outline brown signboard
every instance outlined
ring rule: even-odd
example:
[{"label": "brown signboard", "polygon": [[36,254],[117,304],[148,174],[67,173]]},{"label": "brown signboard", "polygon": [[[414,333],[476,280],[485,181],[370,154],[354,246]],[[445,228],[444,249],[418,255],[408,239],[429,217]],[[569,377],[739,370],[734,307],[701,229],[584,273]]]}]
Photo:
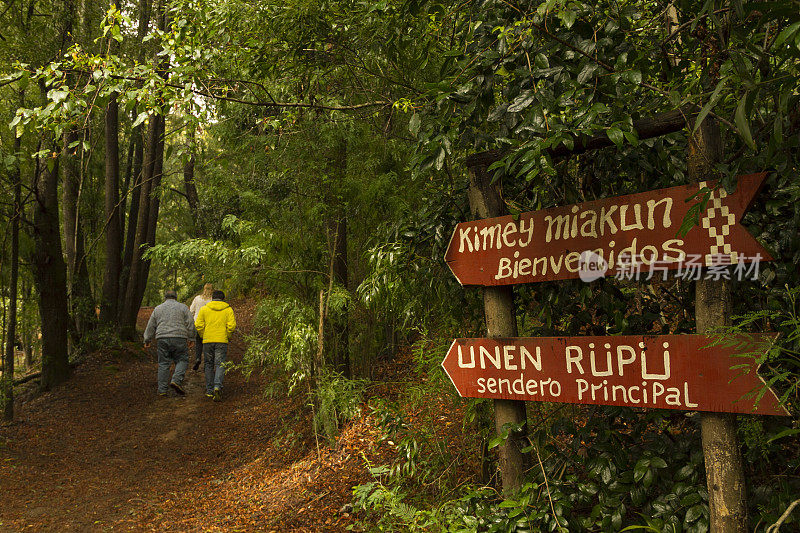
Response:
[{"label": "brown signboard", "polygon": [[771,388],[754,407],[754,397],[765,384],[758,375],[754,357],[764,353],[775,339],[776,334],[761,334],[738,340],[736,346],[711,345],[712,337],[700,335],[510,338],[486,339],[455,339],[441,365],[462,397],[623,406],[771,415],[788,415]]},{"label": "brown signboard", "polygon": [[[729,194],[722,188],[714,190],[714,184],[704,182],[525,213],[517,218],[506,216],[461,223],[456,226],[444,259],[461,284],[490,286],[581,278],[588,281],[626,269],[665,271],[716,265],[745,264],[772,259],[768,253],[741,225],[741,218],[767,175],[767,173],[739,176],[735,193]],[[691,228],[685,236],[679,236],[679,228],[695,201],[690,200],[703,186],[713,189],[706,210],[700,214],[699,224]]]}]

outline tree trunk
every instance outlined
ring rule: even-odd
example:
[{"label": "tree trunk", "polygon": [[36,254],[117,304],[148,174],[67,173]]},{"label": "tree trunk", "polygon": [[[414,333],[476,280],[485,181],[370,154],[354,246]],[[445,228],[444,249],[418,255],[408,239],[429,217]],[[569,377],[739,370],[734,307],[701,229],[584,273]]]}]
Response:
[{"label": "tree trunk", "polygon": [[[25,357],[25,371],[30,371],[33,367],[34,361],[33,334],[29,323],[26,323],[25,317],[28,315],[26,311],[32,299],[32,289],[29,283],[23,278],[21,282],[22,301],[21,305],[23,318],[20,330],[20,334],[23,345],[23,350]],[[24,220],[24,206],[21,205],[20,214]]]},{"label": "tree trunk", "polygon": [[186,197],[188,202],[194,228],[194,236],[201,237],[205,235],[204,229],[202,225],[202,221],[199,216],[199,200],[195,180],[195,170],[196,158],[193,152],[185,163],[183,169],[184,185]]},{"label": "tree trunk", "polygon": [[64,145],[62,166],[63,170],[63,216],[64,238],[64,251],[67,267],[67,276],[70,283],[74,280],[74,275],[77,265],[76,247],[77,237],[77,208],[80,183],[79,172],[75,158],[77,147],[69,147],[74,143],[78,142],[79,138],[78,133],[71,128],[64,136]]},{"label": "tree trunk", "polygon": [[[139,130],[131,130],[128,147],[126,151],[126,160],[123,183],[121,185],[121,191],[118,210],[120,225],[120,240],[126,235],[125,215],[127,208],[127,201],[131,186],[135,182],[134,175],[134,154],[136,150],[136,139],[141,136]],[[125,241],[120,243],[121,249],[121,254],[123,253]],[[135,109],[131,116],[136,117]]]},{"label": "tree trunk", "polygon": [[[4,420],[11,421],[14,417],[14,404],[13,385],[15,365],[15,342],[17,334],[16,328],[17,316],[17,294],[19,259],[19,235],[21,211],[21,174],[19,161],[17,161],[13,174],[13,206],[10,212],[11,228],[11,254],[10,277],[8,290],[9,294],[9,309],[5,353],[5,359],[3,365],[2,393]],[[14,142],[13,148],[15,157],[20,157],[21,140],[18,136]]]},{"label": "tree trunk", "polygon": [[[508,438],[500,445],[499,464],[504,494],[510,494],[520,488],[527,461],[521,450],[525,445],[523,440],[527,432],[527,416],[525,402],[516,400],[494,400],[496,432],[500,433],[505,432],[508,425],[520,428],[510,433]],[[484,287],[483,294],[487,334],[488,338],[505,337],[515,337],[518,333],[513,301],[513,289],[510,285],[501,287]],[[468,192],[471,212],[476,219],[495,217],[507,214],[507,209],[497,188],[492,183],[486,165],[475,165],[470,168],[470,183]]]},{"label": "tree trunk", "polygon": [[[156,151],[156,157],[153,166],[152,188],[150,198],[150,203],[147,227],[146,242],[146,248],[152,247],[155,243],[160,204],[161,186],[163,171],[165,140],[164,136],[165,132],[165,120],[163,116],[159,123]],[[138,278],[137,307],[141,304],[146,288],[150,270],[151,260],[142,258],[141,263],[141,273]]]},{"label": "tree trunk", "polygon": [[34,195],[34,220],[33,229],[34,251],[32,259],[35,284],[38,289],[42,339],[42,377],[40,384],[41,390],[48,390],[69,378],[70,369],[68,359],[67,335],[68,319],[66,266],[62,254],[58,202],[58,155],[53,149],[47,161],[40,162],[33,189]]},{"label": "tree trunk", "polygon": [[[132,268],[138,225],[139,213],[141,206],[141,191],[145,173],[144,156],[145,144],[149,140],[144,135],[141,125],[132,129],[129,153],[133,152],[132,166],[133,188],[129,193],[131,198],[131,204],[127,219],[127,230],[122,261],[120,267],[120,279],[118,291],[118,321],[123,338],[132,338],[133,332],[127,324],[131,312],[129,308],[128,289]],[[149,27],[152,9],[152,4],[150,0],[140,0],[138,7],[138,17],[137,42],[139,46],[139,59],[144,60],[146,48],[142,43]],[[124,213],[124,209],[119,212]]]},{"label": "tree trunk", "polygon": [[122,312],[121,331],[124,338],[133,339],[135,332],[136,319],[140,302],[138,298],[140,279],[143,272],[142,263],[142,246],[146,243],[149,224],[150,199],[153,181],[153,169],[158,150],[160,128],[159,123],[161,119],[160,115],[154,114],[150,119],[148,127],[147,144],[144,159],[138,202],[137,218],[134,230],[134,238],[131,250],[131,260]]},{"label": "tree trunk", "polygon": [[90,329],[94,318],[94,306],[92,300],[89,276],[85,253],[85,246],[79,208],[79,203],[81,183],[79,162],[77,160],[78,148],[69,146],[79,140],[77,132],[71,130],[64,135],[63,164],[63,210],[65,254],[67,259],[67,273],[69,305],[74,333],[77,340]]},{"label": "tree trunk", "polygon": [[[147,145],[144,160],[136,232],[132,254],[130,273],[128,278],[123,308],[121,327],[123,337],[132,339],[135,334],[136,319],[147,283],[150,261],[143,259],[144,245],[152,245],[155,241],[159,204],[159,189],[163,167],[165,120],[166,109],[161,109],[159,113],[151,115],[148,131]],[[167,24],[167,16],[164,2],[159,2],[157,9],[157,23],[160,30],[164,30]],[[158,73],[167,80],[168,59],[156,56],[154,60],[158,62]],[[144,27],[140,26],[141,33]]]},{"label": "tree trunk", "polygon": [[123,312],[132,263],[140,205],[140,199],[144,169],[143,164],[143,150],[144,142],[140,126],[133,130],[131,135],[136,138],[136,142],[131,146],[134,151],[132,173],[134,180],[133,186],[129,194],[131,198],[130,210],[128,216],[126,238],[123,257],[120,270],[119,296],[118,323],[123,324]]},{"label": "tree trunk", "polygon": [[[716,533],[745,533],[748,525],[745,484],[740,449],[736,432],[736,415],[725,413],[701,413],[701,434],[708,488],[710,513],[710,530]],[[704,333],[716,327],[728,325],[730,321],[731,294],[729,280],[699,280],[695,283],[696,295],[695,307],[697,332]],[[722,145],[718,126],[713,118],[707,117],[689,141],[688,169],[690,178],[699,181],[714,177],[714,163],[722,158]]]},{"label": "tree trunk", "polygon": [[106,110],[105,119],[105,206],[104,211],[106,223],[105,238],[105,263],[103,273],[103,286],[100,313],[100,321],[108,325],[114,322],[117,316],[122,247],[119,202],[119,138],[118,134],[119,120],[117,94],[112,94]]},{"label": "tree trunk", "polygon": [[[332,271],[334,282],[347,290],[348,286],[347,241],[347,217],[342,215],[334,221],[333,233],[336,237],[333,248]],[[347,378],[351,377],[351,365],[349,349],[348,309],[345,307],[333,326],[333,335],[335,339],[335,352],[334,359],[336,370],[340,372]]]}]

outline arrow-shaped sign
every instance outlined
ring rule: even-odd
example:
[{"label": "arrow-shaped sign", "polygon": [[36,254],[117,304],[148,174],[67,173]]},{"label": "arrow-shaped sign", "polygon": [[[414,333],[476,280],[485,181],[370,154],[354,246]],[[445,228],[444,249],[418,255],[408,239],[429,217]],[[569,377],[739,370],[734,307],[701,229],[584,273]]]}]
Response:
[{"label": "arrow-shaped sign", "polygon": [[[715,265],[743,264],[771,260],[770,254],[741,226],[741,218],[768,174],[760,173],[739,177],[736,191],[728,196],[725,190],[704,182],[524,213],[517,218],[506,216],[461,223],[456,226],[444,258],[461,284],[490,286],[581,278],[587,281],[625,269],[640,271],[665,271]],[[695,201],[689,201],[703,186],[713,189],[706,210],[700,214],[700,223],[682,237],[678,234],[683,221]]]},{"label": "arrow-shaped sign", "polygon": [[455,339],[441,365],[462,397],[466,397],[641,407],[771,415],[788,415],[770,388],[754,407],[754,399],[765,385],[758,375],[755,357],[766,352],[776,337],[773,333],[737,338],[736,346],[713,344],[713,337],[698,335],[510,338],[486,339]]}]

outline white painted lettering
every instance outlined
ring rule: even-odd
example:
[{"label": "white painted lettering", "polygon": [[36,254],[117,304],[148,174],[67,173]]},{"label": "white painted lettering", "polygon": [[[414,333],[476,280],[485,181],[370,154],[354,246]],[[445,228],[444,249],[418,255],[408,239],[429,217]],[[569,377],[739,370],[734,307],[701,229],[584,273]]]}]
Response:
[{"label": "white painted lettering", "polygon": [[[618,345],[617,348],[617,352],[618,372],[620,377],[624,377],[624,365],[630,364],[634,362],[636,358],[636,353],[633,347],[626,345]],[[630,356],[629,358],[625,358],[623,354],[625,353],[626,351]]]},{"label": "white painted lettering", "polygon": [[665,205],[662,217],[662,222],[661,224],[663,228],[669,228],[671,225],[671,210],[673,202],[672,197],[666,197],[658,201],[652,199],[647,202],[648,212],[647,221],[648,229],[655,229],[655,210],[658,205],[664,203]]},{"label": "white painted lettering", "polygon": [[608,225],[610,234],[614,234],[618,232],[617,227],[611,217],[613,213],[617,210],[617,205],[612,205],[606,212],[606,207],[602,207],[599,220],[600,234],[601,236],[605,235],[605,226]]},{"label": "white painted lettering", "polygon": [[473,252],[474,248],[469,235],[472,228],[470,227],[459,227],[459,253],[464,252],[466,243],[469,252]]},{"label": "white painted lettering", "polygon": [[514,345],[505,345],[503,348],[503,354],[505,369],[508,370],[517,370],[517,365],[513,363],[514,353],[513,353],[516,348]]},{"label": "white painted lettering", "polygon": [[578,346],[567,346],[565,354],[566,356],[566,364],[567,372],[571,374],[572,372],[572,366],[574,363],[577,367],[581,375],[583,375],[584,371],[580,362],[582,360],[583,356],[581,348]]},{"label": "white painted lettering", "polygon": [[581,224],[580,233],[581,237],[588,237],[597,238],[596,226],[597,220],[597,213],[593,210],[588,210],[580,213],[580,218],[582,219],[586,217],[590,218]]},{"label": "white painted lettering", "polygon": [[502,240],[506,247],[512,247],[516,245],[516,239],[509,240],[509,235],[517,232],[517,227],[515,222],[510,222],[506,224],[503,230]]},{"label": "white painted lettering", "polygon": [[524,370],[526,369],[526,360],[531,362],[533,366],[537,371],[541,371],[541,347],[536,345],[535,352],[535,358],[531,353],[524,345],[520,345],[520,349],[521,369]]},{"label": "white painted lettering", "polygon": [[698,404],[696,403],[691,402],[689,398],[688,387],[688,383],[684,381],[684,392],[685,406],[690,408],[693,407],[698,407]]},{"label": "white painted lettering", "polygon": [[[548,224],[545,236],[545,242],[549,242],[554,239],[557,240],[561,238],[565,239],[569,238],[569,215],[558,215],[554,217],[550,215],[545,216],[545,220]],[[555,231],[552,230],[555,225]]]},{"label": "white painted lettering", "polygon": [[669,342],[664,342],[663,345],[664,350],[663,355],[663,363],[664,373],[662,374],[648,373],[647,366],[646,351],[641,351],[642,379],[663,380],[670,378],[670,355],[668,350],[669,346]]},{"label": "white painted lettering", "polygon": [[523,243],[521,238],[518,243],[520,247],[527,247],[531,243],[533,236],[533,232],[534,226],[532,218],[529,221],[529,227],[525,229],[525,221],[522,219],[520,219],[519,224],[519,232],[522,234],[527,233],[528,237],[527,241]]},{"label": "white painted lettering", "polygon": [[483,249],[487,250],[495,247],[495,240],[497,249],[502,249],[501,234],[501,227],[500,223],[495,225],[486,227],[481,229],[480,233],[483,238]]},{"label": "white painted lettering", "polygon": [[626,222],[629,205],[624,205],[620,206],[620,231],[627,231],[639,229],[639,230],[643,229],[641,218],[641,205],[637,203],[633,205],[634,221],[631,223]]},{"label": "white painted lettering", "polygon": [[495,279],[501,279],[506,278],[512,275],[511,262],[510,258],[501,258],[498,265],[498,271],[496,275],[495,274]]},{"label": "white painted lettering", "polygon": [[458,366],[461,368],[475,368],[476,362],[475,364],[475,359],[474,346],[470,346],[469,353],[470,351],[470,358],[471,358],[469,363],[464,363],[463,359],[462,346],[458,344]]},{"label": "white painted lettering", "polygon": [[495,347],[495,353],[493,357],[492,353],[483,346],[480,346],[479,349],[481,366],[482,370],[486,368],[485,361],[487,357],[497,369],[501,369],[501,361],[499,347]]},{"label": "white painted lettering", "polygon": [[[601,372],[597,368],[596,362],[595,351],[591,349],[590,354],[590,362],[592,374],[600,377],[605,376],[609,376],[613,374],[613,368],[612,361],[611,352],[607,350],[606,353],[606,369]],[[608,344],[603,345],[608,349],[612,345]]]}]

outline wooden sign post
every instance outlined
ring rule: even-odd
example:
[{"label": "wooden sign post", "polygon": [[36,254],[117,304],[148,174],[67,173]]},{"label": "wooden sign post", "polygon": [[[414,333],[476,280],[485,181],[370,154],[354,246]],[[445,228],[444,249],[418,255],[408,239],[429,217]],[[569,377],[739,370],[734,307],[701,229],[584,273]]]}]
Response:
[{"label": "wooden sign post", "polygon": [[714,187],[711,183],[693,184],[524,213],[515,218],[510,215],[462,223],[456,226],[445,255],[446,262],[462,285],[492,286],[582,278],[589,281],[625,268],[675,270],[694,264],[698,268],[719,264],[741,264],[772,259],[770,255],[740,224],[741,218],[766,177],[766,173],[740,176],[735,193],[728,195],[723,188],[714,190],[705,210],[699,214],[699,225],[691,228],[685,236],[678,235],[682,223],[695,201],[691,200],[702,187]]},{"label": "wooden sign post", "polygon": [[[761,334],[737,339],[735,343],[713,345],[714,338],[701,335],[502,338],[455,339],[441,365],[462,397],[466,397],[673,409],[689,411],[705,411],[770,415],[788,415],[771,389],[754,405],[753,399],[764,383],[758,375],[754,358],[769,349],[777,335]],[[733,358],[736,353],[748,352],[752,357]]]},{"label": "wooden sign post", "polygon": [[[732,414],[708,412],[700,416],[701,437],[705,466],[710,516],[710,529],[716,533],[745,533],[748,529],[746,486],[740,446],[738,440],[736,419]],[[724,279],[713,280],[703,279],[695,282],[695,315],[697,332],[702,334],[715,328],[729,325],[731,312],[731,285]],[[689,137],[687,167],[690,178],[701,183],[715,172],[714,165],[722,159],[722,141],[718,125],[715,119],[707,116]]]},{"label": "wooden sign post", "polygon": [[[639,273],[642,266],[653,272],[749,264],[773,258],[740,224],[741,218],[768,174],[741,175],[732,195],[701,177],[713,174],[708,162],[718,159],[709,143],[718,145],[719,135],[706,135],[704,125],[690,143],[689,171],[699,183],[526,213],[516,217],[505,215],[503,201],[489,180],[486,165],[471,165],[469,197],[472,213],[485,218],[456,226],[444,258],[461,285],[483,285],[488,339],[463,339],[455,341],[442,366],[463,396],[494,398],[497,430],[505,423],[525,426],[524,400],[542,400],[609,405],[635,405],[705,411],[701,423],[713,530],[739,532],[746,523],[742,470],[732,413],[785,414],[772,390],[759,404],[746,408],[742,397],[758,386],[757,368],[750,364],[743,376],[731,375],[731,352],[718,348],[701,352],[703,336],[611,337],[516,339],[512,294],[503,285],[579,278],[588,282],[623,268]],[[727,323],[730,291],[725,280],[698,280],[696,310],[699,333]],[[518,488],[524,461],[516,438],[508,438],[499,450],[504,493]],[[657,352],[662,349],[660,374],[646,365],[649,350]],[[699,222],[684,235],[679,230],[691,212]],[[541,372],[546,360],[554,373],[529,376],[523,365]],[[706,187],[712,191],[698,208],[698,193]],[[582,365],[586,360],[591,367],[591,382]],[[673,353],[680,354],[672,368]]]},{"label": "wooden sign post", "polygon": [[[499,433],[503,433],[506,426],[519,427],[519,431],[512,432],[499,446],[499,466],[504,494],[511,494],[522,485],[523,475],[528,463],[526,455],[521,452],[526,445],[524,440],[527,430],[527,419],[526,404],[521,400],[494,399],[495,430]],[[513,287],[487,287],[483,289],[484,315],[488,337],[508,337],[517,335],[517,325],[513,301]],[[471,212],[475,216],[481,218],[500,216],[506,213],[505,205],[496,185],[492,184],[491,177],[485,165],[470,167],[469,203]]]}]

